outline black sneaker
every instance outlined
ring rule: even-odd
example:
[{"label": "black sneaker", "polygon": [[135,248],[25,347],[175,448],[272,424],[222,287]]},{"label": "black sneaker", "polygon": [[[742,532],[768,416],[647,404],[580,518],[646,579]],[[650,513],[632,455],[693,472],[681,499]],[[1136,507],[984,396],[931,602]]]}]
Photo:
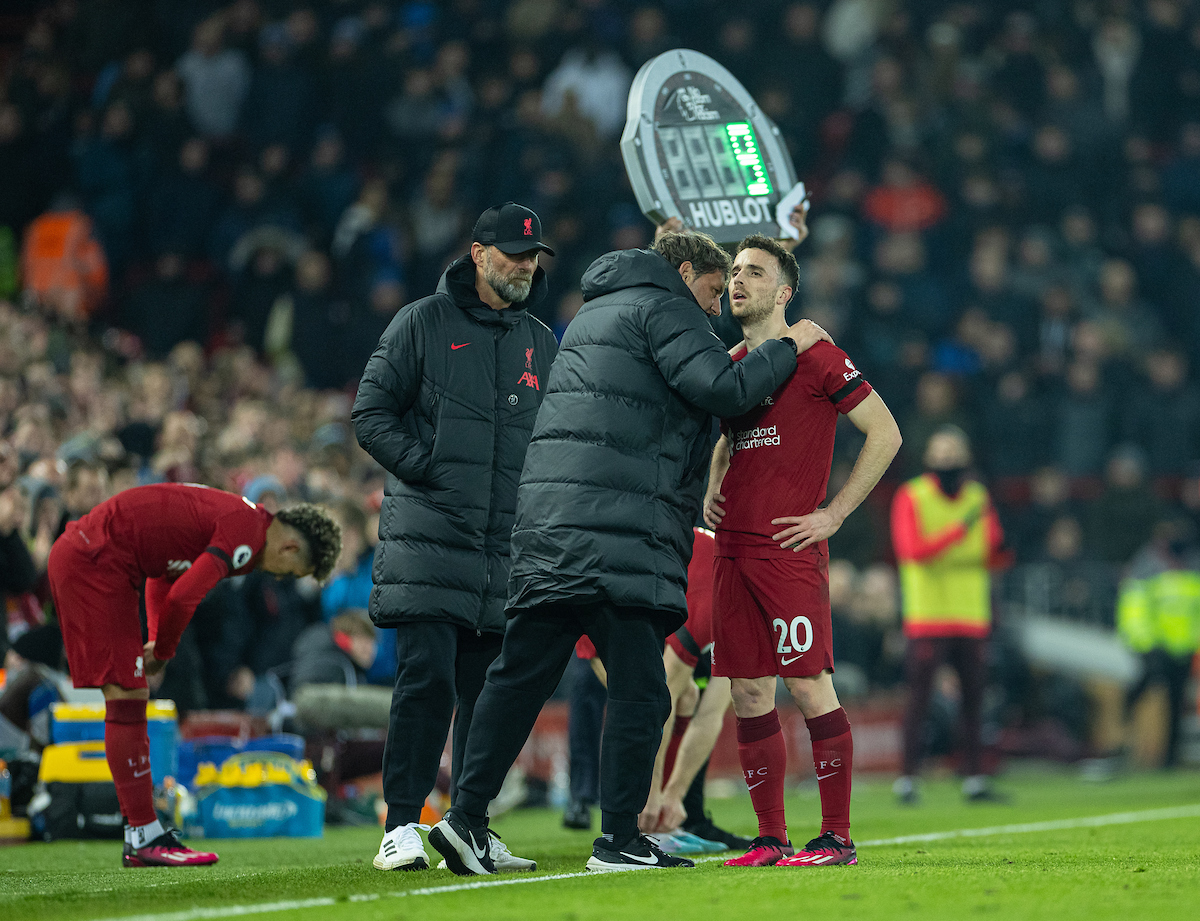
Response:
[{"label": "black sneaker", "polygon": [[452,810],[429,831],[428,842],[445,858],[448,868],[457,875],[467,876],[497,874],[491,855],[487,825],[474,829],[470,828],[461,816]]},{"label": "black sneaker", "polygon": [[712,841],[725,845],[726,849],[746,851],[751,847],[752,839],[738,835],[720,828],[714,824],[710,816],[704,815],[701,819],[693,823],[685,823],[682,828],[693,835],[706,841]]},{"label": "black sneaker", "polygon": [[591,810],[588,804],[583,800],[573,799],[569,803],[563,814],[562,825],[568,829],[588,830],[591,828],[592,820]]},{"label": "black sneaker", "polygon": [[586,870],[594,872],[632,871],[659,868],[691,868],[696,865],[691,860],[666,854],[644,836],[639,834],[632,842],[621,847],[603,837],[597,838],[593,846],[593,853],[587,862]]}]

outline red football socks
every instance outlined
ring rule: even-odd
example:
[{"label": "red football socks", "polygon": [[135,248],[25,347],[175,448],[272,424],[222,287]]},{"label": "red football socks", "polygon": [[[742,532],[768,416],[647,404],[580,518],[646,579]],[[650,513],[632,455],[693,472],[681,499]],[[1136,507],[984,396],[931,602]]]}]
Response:
[{"label": "red football socks", "polygon": [[118,799],[127,822],[133,826],[150,825],[157,817],[153,803],[153,792],[150,768],[146,710],[147,702],[141,699],[111,699],[106,702],[105,731],[105,749],[107,761],[114,780]]},{"label": "red football socks", "polygon": [[814,765],[818,782],[822,809],[822,832],[831,831],[849,842],[851,782],[853,747],[851,728],[843,708],[806,720],[812,743]]},{"label": "red football socks", "polygon": [[784,793],[786,762],[786,748],[777,711],[773,709],[767,714],[757,717],[737,718],[737,733],[739,758],[759,823],[759,836],[771,836],[784,843],[788,842],[784,805]]},{"label": "red football socks", "polygon": [[662,781],[664,786],[670,779],[681,742],[692,717],[676,715],[672,732],[664,758]]}]

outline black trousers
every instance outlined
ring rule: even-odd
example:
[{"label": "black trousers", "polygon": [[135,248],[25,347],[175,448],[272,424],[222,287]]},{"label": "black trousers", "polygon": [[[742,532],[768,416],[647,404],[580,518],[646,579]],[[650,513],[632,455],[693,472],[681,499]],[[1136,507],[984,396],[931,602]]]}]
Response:
[{"label": "black trousers", "polygon": [[1152,685],[1159,684],[1165,688],[1168,697],[1169,713],[1168,738],[1164,761],[1164,767],[1175,767],[1178,763],[1181,732],[1186,703],[1186,690],[1192,663],[1192,654],[1176,656],[1161,648],[1156,648],[1142,654],[1142,674],[1138,682],[1127,691],[1125,706],[1127,720],[1137,702]]},{"label": "black trousers", "polygon": [[667,628],[661,613],[646,609],[617,607],[607,603],[551,604],[518,612],[508,623],[501,653],[489,671],[477,704],[459,782],[459,793],[455,806],[469,817],[483,817],[530,733],[543,704],[555,690],[570,659],[577,639],[585,632],[592,640],[609,675],[607,715],[603,731],[600,772],[601,830],[622,840],[637,833],[636,821],[649,793],[655,757],[671,705],[661,656]]},{"label": "black trousers", "polygon": [[591,804],[599,802],[599,778],[601,738],[608,691],[596,676],[589,661],[572,655],[566,669],[572,681],[569,695],[568,743],[569,757],[570,795],[572,799]]},{"label": "black trousers", "polygon": [[422,807],[436,782],[440,760],[453,716],[451,798],[454,802],[468,734],[487,670],[500,652],[503,635],[496,633],[477,634],[474,630],[440,622],[417,622],[398,625],[396,638],[398,668],[391,704],[389,728],[384,752],[383,791],[388,807],[386,830],[419,821]]},{"label": "black trousers", "polygon": [[933,682],[938,666],[948,661],[958,673],[961,692],[960,726],[962,757],[960,772],[964,777],[978,775],[982,769],[982,707],[987,678],[987,638],[951,636],[910,638],[907,643],[906,660],[906,675],[908,694],[904,723],[903,773],[911,777],[919,772],[923,753],[925,737],[925,719],[933,688]]}]

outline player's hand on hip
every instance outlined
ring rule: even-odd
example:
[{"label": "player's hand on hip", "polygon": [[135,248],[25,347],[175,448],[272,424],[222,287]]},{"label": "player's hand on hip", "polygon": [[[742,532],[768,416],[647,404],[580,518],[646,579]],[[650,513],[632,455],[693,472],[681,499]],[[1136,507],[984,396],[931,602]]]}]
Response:
[{"label": "player's hand on hip", "polygon": [[705,499],[703,514],[705,522],[710,528],[715,530],[719,525],[721,521],[726,514],[722,504],[726,499],[720,492],[707,495]]},{"label": "player's hand on hip", "polygon": [[827,509],[821,508],[808,515],[780,517],[772,520],[772,525],[788,525],[785,529],[773,535],[772,539],[781,542],[780,547],[798,552],[833,535],[840,527],[842,521]]},{"label": "player's hand on hip", "polygon": [[143,666],[145,675],[149,677],[157,675],[165,668],[166,661],[157,659],[155,655],[155,641],[145,643],[143,650]]},{"label": "player's hand on hip", "polygon": [[819,341],[835,342],[830,335],[819,325],[808,319],[803,319],[788,328],[784,335],[791,338],[796,342],[798,352],[803,352]]}]

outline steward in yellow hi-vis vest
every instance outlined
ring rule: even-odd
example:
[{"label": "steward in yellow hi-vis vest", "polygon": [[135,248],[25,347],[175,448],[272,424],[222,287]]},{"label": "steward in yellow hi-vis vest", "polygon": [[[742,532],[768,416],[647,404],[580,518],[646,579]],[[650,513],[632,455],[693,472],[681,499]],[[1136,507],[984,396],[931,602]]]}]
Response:
[{"label": "steward in yellow hi-vis vest", "polygon": [[891,518],[893,542],[900,573],[904,630],[906,636],[986,636],[991,629],[990,572],[1004,535],[985,486],[973,480],[962,480],[962,472],[930,471],[903,484],[894,495]]},{"label": "steward in yellow hi-vis vest", "polygon": [[912,803],[918,798],[917,780],[923,754],[925,716],[932,693],[935,673],[943,662],[952,665],[958,675],[961,692],[960,703],[962,793],[971,801],[1002,799],[982,772],[982,703],[987,680],[987,640],[992,621],[989,569],[1002,565],[1002,530],[985,486],[967,476],[972,459],[969,439],[959,427],[949,425],[940,427],[928,440],[923,459],[927,472],[903,484],[894,495],[891,514],[891,532],[901,580],[903,621],[906,638],[905,670],[908,693],[904,721],[903,769],[893,788],[901,802]]},{"label": "steward in yellow hi-vis vest", "polygon": [[1194,528],[1190,522],[1181,519],[1163,521],[1156,526],[1154,539],[1135,556],[1120,587],[1117,605],[1117,630],[1127,645],[1141,657],[1142,676],[1126,695],[1126,714],[1130,713],[1137,701],[1151,685],[1160,684],[1166,688],[1169,707],[1169,727],[1164,766],[1172,766],[1177,762],[1187,683],[1194,655],[1200,647],[1200,550],[1196,545]]}]

